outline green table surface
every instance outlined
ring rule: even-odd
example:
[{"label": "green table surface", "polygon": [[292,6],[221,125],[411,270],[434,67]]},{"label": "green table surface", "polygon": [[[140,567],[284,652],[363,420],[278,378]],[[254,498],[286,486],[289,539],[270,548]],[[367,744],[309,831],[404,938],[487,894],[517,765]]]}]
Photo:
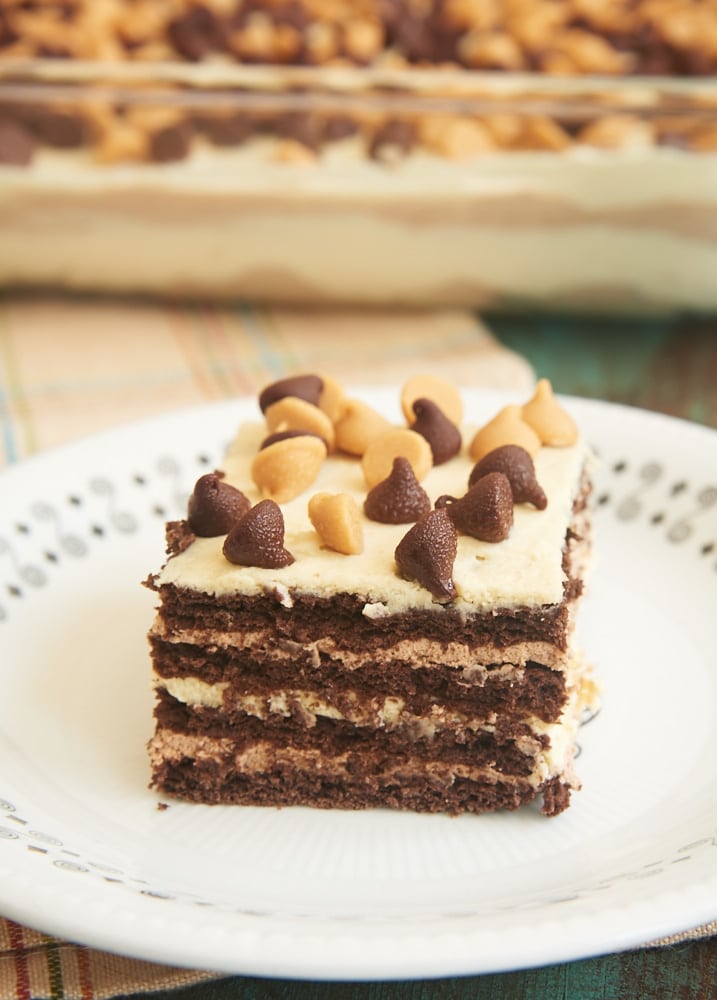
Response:
[{"label": "green table surface", "polygon": [[531,361],[538,375],[551,378],[556,391],[634,405],[717,427],[717,319],[657,321],[557,318],[527,318],[491,317],[490,324],[503,343],[521,353]]},{"label": "green table surface", "polygon": [[[622,320],[599,318],[489,316],[486,320],[502,342],[528,358],[539,376],[550,377],[557,392],[614,401],[656,410],[717,427],[717,320]],[[381,1000],[623,1000],[717,999],[717,938],[710,938],[657,948],[648,948],[533,969],[472,977],[398,982],[354,983],[326,983],[234,977],[152,996],[166,1000]]]}]

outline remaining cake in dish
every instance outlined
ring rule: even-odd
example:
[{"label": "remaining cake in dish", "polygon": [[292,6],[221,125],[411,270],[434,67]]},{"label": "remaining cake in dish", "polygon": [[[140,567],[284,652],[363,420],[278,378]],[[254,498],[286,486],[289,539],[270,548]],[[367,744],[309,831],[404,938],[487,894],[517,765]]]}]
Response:
[{"label": "remaining cake in dish", "polygon": [[545,380],[526,404],[505,407],[482,427],[465,426],[460,395],[452,386],[427,375],[410,378],[399,395],[404,419],[391,421],[361,400],[347,397],[333,379],[307,374],[275,383],[259,396],[264,419],[240,429],[220,470],[197,480],[185,519],[167,525],[168,561],[148,582],[160,599],[150,638],[156,685],[156,731],[149,744],[153,786],[163,793],[198,802],[355,808],[380,807],[454,813],[516,808],[537,798],[548,816],[562,812],[579,784],[573,772],[576,733],[583,713],[595,703],[595,683],[572,638],[590,547],[588,448]]},{"label": "remaining cake in dish", "polygon": [[634,312],[713,312],[717,307],[716,91],[705,82],[717,72],[717,4],[712,0],[85,0],[4,0],[0,5],[0,282],[0,286],[286,303],[433,306]]}]

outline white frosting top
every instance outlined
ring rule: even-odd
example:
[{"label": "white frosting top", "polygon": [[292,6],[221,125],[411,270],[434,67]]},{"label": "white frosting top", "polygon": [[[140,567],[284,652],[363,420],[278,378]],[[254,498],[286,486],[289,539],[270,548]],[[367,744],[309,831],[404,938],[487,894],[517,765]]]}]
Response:
[{"label": "white frosting top", "polygon": [[[291,607],[294,593],[330,597],[338,593],[357,595],[365,604],[364,614],[374,618],[415,608],[441,609],[427,588],[399,577],[394,560],[395,547],[412,525],[384,525],[363,518],[364,548],[361,554],[344,555],[323,548],[308,516],[308,501],[315,492],[351,493],[362,511],[367,490],[359,459],[333,454],[326,460],[315,483],[306,492],[281,506],[286,528],[284,544],[296,562],[280,569],[244,567],[230,563],[222,554],[223,537],[199,538],[179,555],[169,559],[156,581],[218,595],[271,593],[286,607]],[[542,512],[525,503],[514,506],[514,524],[508,538],[500,543],[486,543],[459,533],[453,580],[459,596],[447,607],[467,614],[498,609],[558,604],[562,599],[565,577],[562,567],[563,546],[588,449],[581,441],[567,448],[542,447],[534,459],[537,478],[548,498],[548,507]],[[228,482],[237,487],[254,503],[262,498],[250,478],[250,465],[266,432],[264,424],[242,426],[229,450],[223,468]],[[464,451],[443,465],[433,467],[422,483],[432,503],[444,493],[459,498],[466,493],[473,462],[466,452],[473,430],[463,428]]]}]

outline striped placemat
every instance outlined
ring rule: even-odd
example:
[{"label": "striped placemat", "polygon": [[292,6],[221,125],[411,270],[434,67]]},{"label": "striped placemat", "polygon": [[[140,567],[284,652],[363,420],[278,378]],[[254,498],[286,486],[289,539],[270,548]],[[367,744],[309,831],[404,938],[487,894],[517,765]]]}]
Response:
[{"label": "striped placemat", "polygon": [[533,384],[533,370],[520,356],[502,347],[471,311],[361,313],[176,304],[161,305],[6,296],[0,299],[0,415],[2,419],[0,466],[61,443],[110,426],[188,406],[255,392],[268,382],[290,372],[324,371],[346,384],[399,383],[416,370],[432,371],[463,385],[526,388]]}]

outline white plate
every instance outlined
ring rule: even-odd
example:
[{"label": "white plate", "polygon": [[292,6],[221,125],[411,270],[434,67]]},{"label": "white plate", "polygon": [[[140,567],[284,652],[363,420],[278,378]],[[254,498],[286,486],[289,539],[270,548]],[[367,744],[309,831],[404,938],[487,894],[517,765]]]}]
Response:
[{"label": "white plate", "polygon": [[[163,518],[179,514],[195,478],[216,463],[240,419],[257,414],[254,401],[240,400],[181,413],[105,434],[23,463],[0,477],[0,913],[51,933],[132,956],[232,973],[335,979],[413,978],[507,970],[625,948],[717,917],[717,785],[714,780],[717,683],[715,600],[717,593],[717,434],[704,428],[626,408],[579,400],[567,402],[601,456],[597,490],[598,566],[580,624],[583,642],[597,665],[605,688],[603,711],[582,731],[579,770],[585,786],[566,813],[550,820],[531,808],[512,814],[454,818],[373,811],[361,813],[181,805],[162,810],[149,789],[144,747],[152,729],[150,671],[145,638],[154,598],[139,582],[163,560]],[[486,419],[509,399],[502,394],[465,393],[472,420]],[[395,394],[368,389],[365,398],[397,416]]]}]

